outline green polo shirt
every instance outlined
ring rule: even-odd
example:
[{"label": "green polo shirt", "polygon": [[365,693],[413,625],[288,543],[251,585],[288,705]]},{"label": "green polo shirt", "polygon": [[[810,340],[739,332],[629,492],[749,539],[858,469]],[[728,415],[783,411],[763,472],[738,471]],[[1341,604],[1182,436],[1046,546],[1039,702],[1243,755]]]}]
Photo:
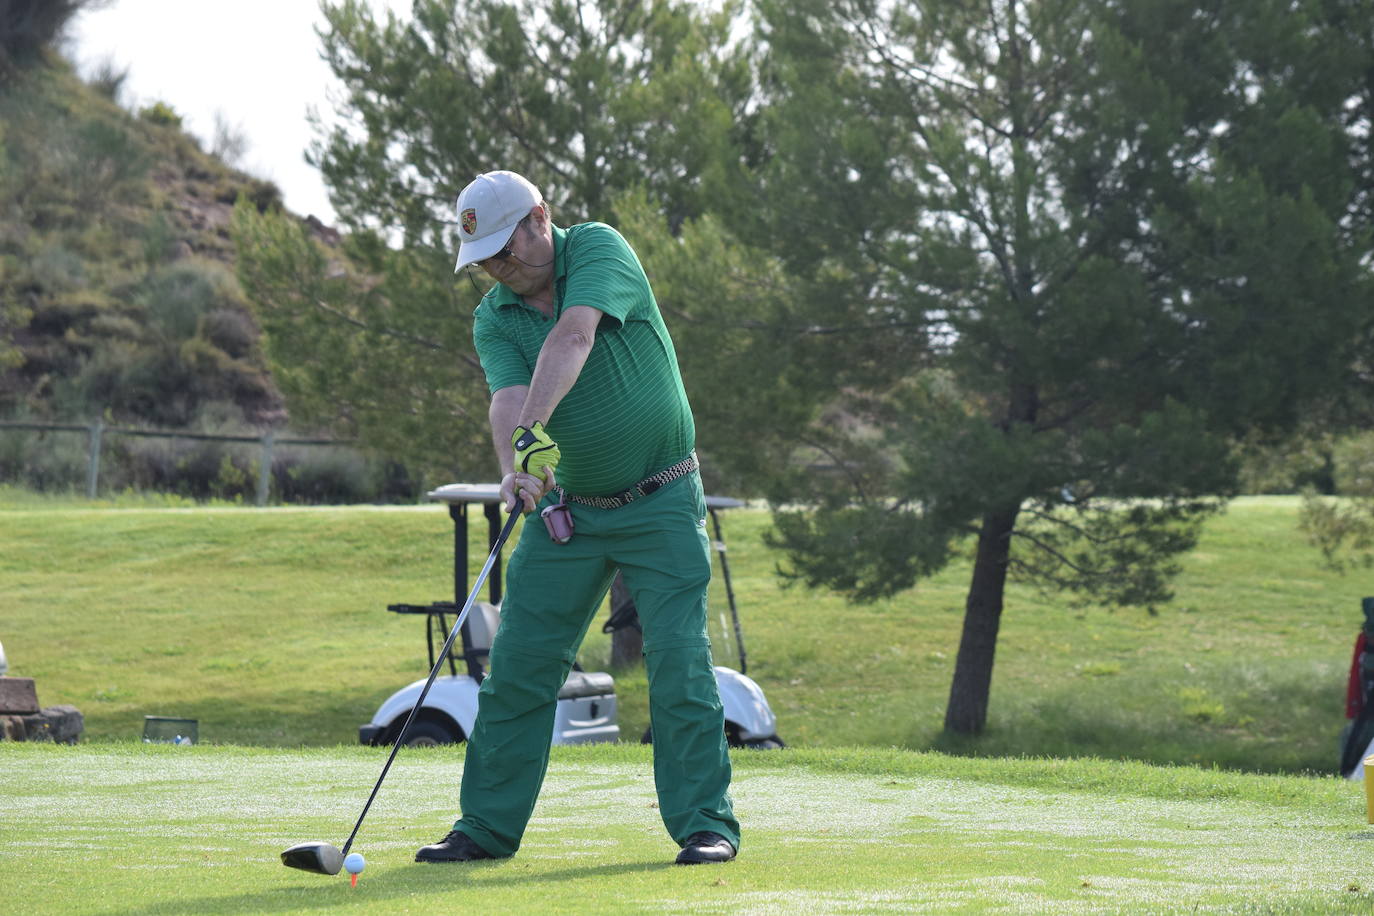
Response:
[{"label": "green polo shirt", "polygon": [[[603,313],[592,349],[576,382],[545,423],[549,435],[558,443],[562,456],[556,473],[560,484],[570,493],[591,496],[615,494],[686,457],[694,448],[695,430],[672,342],[640,262],[624,238],[610,226],[595,222],[553,229],[555,257],[554,306],[556,317],[568,306],[593,306]],[[529,386],[541,347],[555,323],[499,282],[486,294],[474,313],[474,344],[492,393],[509,386]]]}]

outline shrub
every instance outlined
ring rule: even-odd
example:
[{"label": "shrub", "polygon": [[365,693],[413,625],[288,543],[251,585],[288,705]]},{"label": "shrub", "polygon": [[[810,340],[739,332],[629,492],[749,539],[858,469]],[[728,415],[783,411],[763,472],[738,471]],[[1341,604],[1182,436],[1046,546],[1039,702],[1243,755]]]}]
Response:
[{"label": "shrub", "polygon": [[375,495],[375,487],[371,484],[365,460],[355,451],[337,448],[312,448],[308,449],[283,449],[274,457],[273,478],[276,496],[281,502],[305,504],[346,504],[372,502]]},{"label": "shrub", "polygon": [[1312,433],[1297,436],[1286,442],[1278,444],[1263,444],[1253,441],[1242,443],[1237,450],[1241,470],[1240,474],[1241,492],[1248,494],[1293,494],[1309,488],[1327,494],[1334,492],[1336,484],[1333,478],[1334,469],[1331,438],[1323,433]]},{"label": "shrub", "polygon": [[85,266],[82,258],[65,247],[59,242],[52,242],[44,246],[29,262],[29,275],[31,282],[45,292],[61,292],[79,288],[85,281]]},{"label": "shrub", "polygon": [[126,84],[131,72],[129,66],[119,66],[113,58],[107,56],[93,65],[87,76],[87,83],[99,93],[119,105]]},{"label": "shrub", "polygon": [[0,430],[0,479],[40,492],[50,493],[75,491],[85,486],[89,447],[87,435],[77,432],[6,430]]},{"label": "shrub", "polygon": [[139,116],[150,123],[180,129],[182,125],[182,119],[171,106],[163,102],[159,101],[140,110]]},{"label": "shrub", "polygon": [[146,264],[151,267],[159,264],[169,257],[177,240],[177,232],[162,212],[156,212],[144,227],[142,242],[143,255]]},{"label": "shrub", "polygon": [[169,340],[184,341],[196,336],[201,318],[213,310],[232,304],[238,299],[233,276],[221,265],[184,258],[152,273],[135,296],[135,301],[145,309],[150,320]]},{"label": "shrub", "polygon": [[[252,504],[256,499],[262,450],[258,443],[126,435],[107,431],[102,440],[99,486],[100,493],[161,494],[199,501],[218,500]],[[420,487],[403,464],[384,458],[373,458],[347,446],[288,446],[275,449],[272,470],[272,499],[278,503],[330,505],[369,503],[415,503]],[[89,439],[85,431],[39,431],[0,429],[0,483],[44,493],[84,493],[87,479]],[[195,431],[242,435],[233,404],[211,402],[204,406]]]},{"label": "shrub", "polygon": [[238,501],[242,500],[249,490],[250,470],[239,465],[230,453],[226,452],[221,457],[218,473],[211,486],[211,492],[217,498]]},{"label": "shrub", "polygon": [[249,356],[256,351],[259,332],[251,316],[244,311],[230,308],[218,308],[205,315],[201,320],[198,333],[217,348],[235,359],[241,359]]},{"label": "shrub", "polygon": [[379,465],[374,465],[378,476],[378,491],[375,498],[377,502],[388,504],[413,504],[420,498],[422,487],[420,481],[411,476],[410,469],[403,463],[389,459],[382,459]]},{"label": "shrub", "polygon": [[1374,433],[1363,433],[1342,439],[1334,446],[1332,456],[1335,493],[1369,498],[1374,495]]},{"label": "shrub", "polygon": [[250,501],[255,497],[257,450],[254,446],[227,442],[174,439],[122,437],[115,437],[115,451],[119,457],[110,471],[109,484],[112,488],[172,493],[198,500],[221,499],[232,501]]},{"label": "shrub", "polygon": [[274,457],[273,476],[274,495],[280,502],[295,504],[339,505],[368,503],[401,504],[416,502],[419,487],[403,464],[390,459],[368,457],[351,447],[295,447],[279,449]]},{"label": "shrub", "polygon": [[226,164],[236,165],[242,160],[250,145],[246,131],[241,124],[230,124],[223,111],[215,111],[214,124],[210,147],[210,153]]},{"label": "shrub", "polygon": [[280,189],[273,182],[256,179],[252,179],[243,191],[244,196],[252,203],[259,213],[280,211],[284,205]]},{"label": "shrub", "polygon": [[86,196],[108,195],[111,190],[147,174],[150,166],[150,160],[145,150],[128,131],[120,125],[97,119],[82,123],[75,133],[77,178],[86,186]]}]

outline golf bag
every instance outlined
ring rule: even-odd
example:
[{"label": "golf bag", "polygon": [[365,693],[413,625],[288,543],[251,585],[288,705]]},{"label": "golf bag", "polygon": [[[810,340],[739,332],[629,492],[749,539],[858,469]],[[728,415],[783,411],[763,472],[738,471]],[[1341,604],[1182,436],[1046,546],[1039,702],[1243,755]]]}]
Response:
[{"label": "golf bag", "polygon": [[1364,620],[1361,632],[1357,636],[1347,688],[1346,715],[1349,720],[1342,734],[1340,768],[1341,776],[1349,778],[1354,776],[1374,738],[1374,597],[1367,597],[1362,600]]}]

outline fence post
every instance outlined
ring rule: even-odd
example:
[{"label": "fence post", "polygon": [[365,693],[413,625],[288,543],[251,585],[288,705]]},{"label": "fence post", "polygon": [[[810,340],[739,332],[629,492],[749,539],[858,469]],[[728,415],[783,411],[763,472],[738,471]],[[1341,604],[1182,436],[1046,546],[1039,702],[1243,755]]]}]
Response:
[{"label": "fence post", "polygon": [[261,439],[261,452],[256,503],[257,507],[265,507],[268,500],[272,468],[273,450],[275,431],[270,429]]},{"label": "fence post", "polygon": [[89,428],[89,448],[87,486],[87,498],[93,500],[97,499],[101,445],[103,430],[103,418],[97,417]]}]

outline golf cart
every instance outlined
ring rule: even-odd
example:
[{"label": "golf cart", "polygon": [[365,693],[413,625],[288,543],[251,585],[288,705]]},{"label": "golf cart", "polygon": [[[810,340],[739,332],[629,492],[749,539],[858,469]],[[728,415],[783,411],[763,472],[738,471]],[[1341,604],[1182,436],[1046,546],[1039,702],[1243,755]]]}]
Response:
[{"label": "golf cart", "polygon": [[[731,746],[758,749],[782,748],[786,745],[777,733],[776,719],[759,685],[747,675],[747,657],[720,520],[720,512],[725,509],[743,506],[741,501],[722,497],[706,496],[706,503],[715,533],[712,548],[718,559],[730,616],[728,620],[720,603],[716,601],[717,613],[708,617],[708,630],[711,640],[713,659],[734,664],[736,668],[715,664],[714,669],[718,691],[723,706],[727,738]],[[624,628],[641,629],[634,603],[626,597],[624,604],[618,607],[613,600],[611,617],[603,627],[603,632],[611,633]],[[652,743],[652,729],[646,729],[642,743]]]},{"label": "golf cart", "polygon": [[[461,742],[470,734],[477,715],[477,693],[485,674],[485,664],[498,626],[502,587],[499,552],[489,582],[488,602],[476,602],[460,630],[461,652],[451,650],[445,660],[450,673],[436,678],[406,736],[405,745],[428,745]],[[744,505],[736,500],[707,496],[707,506],[716,527],[715,550],[720,560],[734,627],[726,626],[723,612],[719,617],[720,632],[728,643],[731,629],[740,670],[717,666],[715,672],[731,743],[736,746],[780,747],[775,718],[759,686],[744,674],[746,661],[738,615],[726,561],[718,510]],[[441,648],[467,594],[467,506],[472,503],[481,504],[489,526],[489,544],[495,545],[502,522],[498,484],[450,484],[428,493],[430,499],[446,503],[454,525],[454,601],[438,601],[427,605],[389,604],[391,613],[424,616],[431,671],[437,665],[436,634]],[[617,741],[620,735],[613,678],[608,673],[583,671],[575,665],[558,696],[552,742],[558,744]],[[426,683],[423,678],[399,690],[384,701],[370,721],[359,729],[359,742],[368,746],[393,743]]]}]

